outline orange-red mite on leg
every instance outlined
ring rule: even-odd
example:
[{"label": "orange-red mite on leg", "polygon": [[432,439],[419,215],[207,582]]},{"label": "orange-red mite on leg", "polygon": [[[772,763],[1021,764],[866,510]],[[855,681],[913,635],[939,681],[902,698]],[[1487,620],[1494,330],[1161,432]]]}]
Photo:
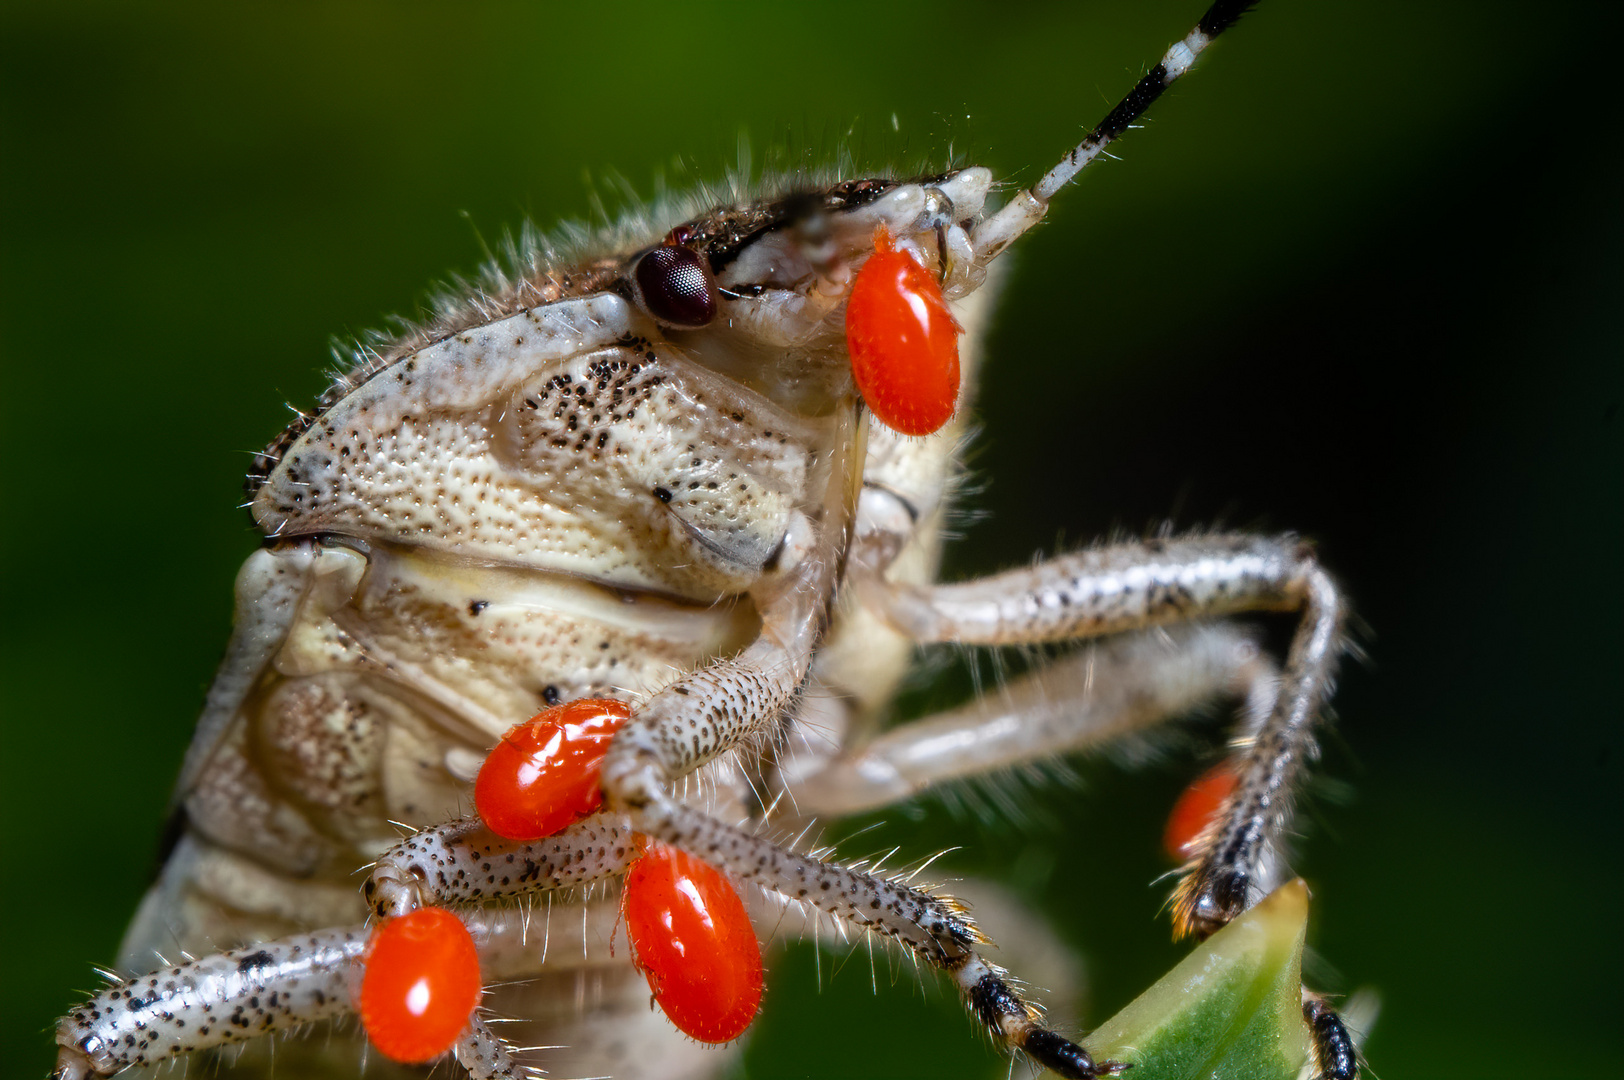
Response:
[{"label": "orange-red mite on leg", "polygon": [[478,955],[471,936],[460,918],[443,908],[425,907],[386,922],[376,930],[369,945],[356,1005],[369,1040],[384,1056],[401,1063],[427,1062],[450,1050],[482,997]]},{"label": "orange-red mite on leg", "polygon": [[676,1027],[694,1039],[708,1043],[726,1043],[743,1035],[756,1014],[762,997],[763,973],[760,946],[739,895],[721,872],[689,853],[652,841],[628,871],[623,894],[623,913],[636,962],[648,981],[653,996]]},{"label": "orange-red mite on leg", "polygon": [[602,801],[598,772],[615,730],[631,715],[626,703],[612,699],[581,699],[549,708],[530,720],[510,729],[487,757],[475,781],[475,809],[490,830],[507,839],[526,841],[550,836],[597,809]]},{"label": "orange-red mite on leg", "polygon": [[1196,843],[1201,834],[1214,819],[1236,786],[1236,774],[1228,762],[1223,762],[1206,771],[1188,786],[1175,804],[1167,823],[1163,840],[1164,849],[1176,860],[1185,860],[1194,856]]},{"label": "orange-red mite on leg", "polygon": [[858,272],[847,306],[846,333],[854,380],[873,415],[890,428],[905,435],[928,435],[940,429],[954,414],[960,387],[958,336],[961,330],[949,309],[934,275],[896,247],[884,227],[876,231],[874,252]]}]

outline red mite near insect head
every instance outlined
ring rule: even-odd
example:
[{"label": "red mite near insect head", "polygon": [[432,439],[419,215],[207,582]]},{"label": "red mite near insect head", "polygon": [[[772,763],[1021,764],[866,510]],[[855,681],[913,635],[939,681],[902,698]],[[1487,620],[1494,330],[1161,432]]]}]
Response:
[{"label": "red mite near insect head", "polygon": [[862,396],[875,417],[898,433],[915,436],[930,435],[946,424],[955,411],[961,383],[957,336],[963,331],[950,312],[936,277],[906,253],[897,249],[890,234],[882,228],[875,232],[874,252],[858,271],[847,306],[846,333],[853,375]]}]

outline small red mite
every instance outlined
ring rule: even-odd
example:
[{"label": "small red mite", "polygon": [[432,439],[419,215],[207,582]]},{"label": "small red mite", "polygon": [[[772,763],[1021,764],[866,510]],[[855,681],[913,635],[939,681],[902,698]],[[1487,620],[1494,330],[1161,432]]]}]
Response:
[{"label": "small red mite", "polygon": [[858,272],[847,306],[846,333],[854,380],[873,415],[890,428],[905,435],[928,435],[940,429],[953,416],[960,387],[958,335],[963,331],[950,312],[935,276],[904,252],[897,250],[889,233],[883,227],[875,233],[874,252]]},{"label": "small red mite", "polygon": [[1184,861],[1195,855],[1195,844],[1200,835],[1214,819],[1236,786],[1237,777],[1228,762],[1222,762],[1203,773],[1186,788],[1177,801],[1169,817],[1163,837],[1163,847],[1173,859]]},{"label": "small red mite", "polygon": [[549,708],[526,722],[509,729],[487,757],[476,778],[474,795],[476,811],[491,831],[509,840],[528,841],[550,836],[597,809],[602,801],[598,770],[614,733],[631,713],[626,703],[612,699],[580,699]]},{"label": "small red mite", "polygon": [[622,899],[623,913],[636,962],[645,975],[655,999],[676,1028],[704,1043],[727,1043],[741,1036],[755,1017],[762,998],[763,970],[760,947],[740,897],[722,872],[686,852],[652,841],[628,871]]},{"label": "small red mite", "polygon": [[424,907],[380,925],[370,941],[356,1005],[369,1040],[384,1056],[401,1063],[426,1063],[450,1050],[482,997],[478,954],[467,928],[455,914],[439,907]]},{"label": "small red mite", "polygon": [[[726,1043],[741,1036],[756,1015],[762,995],[763,971],[759,945],[739,895],[721,873],[698,858],[663,844],[645,840],[646,848],[629,869],[623,893],[623,913],[636,959],[662,1009],[680,1030],[703,1043]],[[595,811],[602,803],[598,771],[614,733],[629,717],[629,706],[615,699],[583,699],[556,706],[509,730],[488,756],[475,782],[475,805],[486,826],[502,837],[522,841],[544,838]],[[401,1061],[427,1060],[398,1056],[380,1043],[382,1052]],[[444,1051],[457,1036],[455,1032],[430,1057]],[[441,909],[423,909],[408,918]],[[461,922],[448,915],[466,937]]]}]

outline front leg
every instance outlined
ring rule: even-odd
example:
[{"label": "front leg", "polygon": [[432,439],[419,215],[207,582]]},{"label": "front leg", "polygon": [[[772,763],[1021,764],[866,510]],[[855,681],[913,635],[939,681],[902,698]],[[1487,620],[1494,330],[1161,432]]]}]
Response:
[{"label": "front leg", "polygon": [[983,940],[958,903],[896,882],[789,851],[747,831],[724,824],[676,800],[671,783],[732,749],[763,746],[782,737],[784,718],[806,677],[824,626],[839,566],[832,544],[809,529],[802,543],[788,545],[780,576],[765,584],[756,595],[764,626],[756,642],[738,656],[709,665],[656,694],[619,730],[604,759],[601,776],[607,810],[625,814],[636,831],[677,846],[734,874],[851,923],[893,938],[930,966],[950,972],[972,1010],[1001,1044],[1027,1053],[1034,1061],[1066,1077],[1088,1078],[1114,1074],[1123,1067],[1113,1062],[1095,1063],[1085,1050],[1039,1024],[1040,1013],[1011,989],[1002,970],[980,958],[974,946]]},{"label": "front leg", "polygon": [[975,946],[987,942],[958,902],[874,874],[850,869],[780,847],[755,834],[718,821],[671,798],[659,760],[628,755],[610,782],[606,761],[605,792],[612,803],[626,808],[637,830],[684,849],[732,873],[854,925],[895,940],[928,965],[951,974],[968,1007],[1002,1046],[1023,1051],[1036,1062],[1060,1075],[1085,1080],[1119,1073],[1125,1066],[1115,1062],[1095,1062],[1086,1050],[1040,1024],[1041,1012],[1011,988],[1006,972],[982,958]]},{"label": "front leg", "polygon": [[[1294,792],[1316,747],[1313,729],[1331,692],[1344,638],[1345,605],[1332,579],[1318,564],[1308,546],[1292,537],[1214,536],[1119,545],[1057,557],[1036,566],[954,585],[922,587],[891,584],[883,570],[900,546],[902,518],[877,499],[870,502],[872,527],[862,535],[854,577],[865,603],[915,640],[996,646],[1072,641],[1252,611],[1296,611],[1300,619],[1268,715],[1235,738],[1231,764],[1238,782],[1209,826],[1197,839],[1173,897],[1175,928],[1180,935],[1209,936],[1262,897],[1278,840],[1290,823]],[[1359,1074],[1350,1036],[1336,1013],[1316,998],[1309,1014],[1318,1073],[1328,1080],[1346,1080]]]},{"label": "front leg", "polygon": [[1259,871],[1290,819],[1293,792],[1314,749],[1313,729],[1333,683],[1336,663],[1344,647],[1344,607],[1335,584],[1318,565],[1309,547],[1297,539],[1228,535],[1121,545],[1060,556],[1033,567],[958,584],[929,587],[891,586],[871,566],[858,575],[864,601],[917,641],[1001,646],[1079,640],[1203,618],[1255,611],[1297,611],[1301,621],[1287,656],[1275,705],[1262,724],[1237,742],[1234,765],[1239,781],[1214,823],[1200,839],[1175,895],[1174,916],[1178,932],[1205,937],[1261,898],[1255,887]]}]

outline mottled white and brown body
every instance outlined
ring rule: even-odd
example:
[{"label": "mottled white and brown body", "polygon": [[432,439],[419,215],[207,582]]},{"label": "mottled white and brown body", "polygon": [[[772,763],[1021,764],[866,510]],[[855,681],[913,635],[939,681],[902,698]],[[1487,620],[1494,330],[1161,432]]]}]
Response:
[{"label": "mottled white and brown body", "polygon": [[[1341,602],[1310,554],[1292,539],[1214,536],[1086,551],[978,582],[935,587],[941,522],[973,390],[993,259],[1041,217],[1050,197],[1171,82],[1244,6],[1220,2],[1056,172],[989,214],[990,173],[974,167],[916,179],[797,180],[726,206],[669,205],[582,253],[535,252],[515,274],[359,364],[262,456],[250,481],[251,511],[266,540],[237,578],[237,633],[210,696],[178,788],[177,839],[122,948],[121,967],[156,974],[116,986],[62,1021],[60,1077],[97,1076],[343,1013],[365,921],[437,902],[464,912],[496,989],[486,1006],[524,1021],[545,1049],[519,1058],[550,1071],[668,1078],[715,1073],[726,1053],[693,1044],[647,1007],[647,989],[614,939],[615,890],[635,830],[684,847],[749,882],[770,919],[788,902],[879,934],[949,974],[998,1041],[1070,1076],[1115,1073],[1051,1031],[977,950],[982,936],[953,900],[774,845],[769,838],[812,817],[880,807],[938,783],[1077,748],[1229,695],[1247,702],[1236,759],[1243,780],[1188,868],[1177,901],[1181,928],[1208,933],[1256,901],[1276,875],[1275,848],[1340,648]],[[851,283],[881,228],[938,274],[964,331],[961,404],[950,425],[928,438],[904,438],[869,420],[853,385],[843,319]],[[469,821],[471,777],[506,728],[559,701],[607,695],[634,708],[604,767],[605,810],[555,838],[527,845],[498,842]],[[1025,644],[1109,638],[959,711],[881,733],[878,725],[918,643]],[[1196,619],[1276,608],[1303,612],[1302,627],[1279,680],[1244,632]],[[279,1046],[280,1065],[344,1073],[361,1060],[358,1034]],[[514,1055],[478,1023],[457,1055],[476,1075],[506,1076]],[[1320,1041],[1325,1075],[1348,1078],[1357,1066],[1330,1060],[1339,1026]]]},{"label": "mottled white and brown body", "polygon": [[[643,702],[684,673],[738,652],[758,635],[762,619],[750,596],[798,514],[822,519],[831,485],[843,493],[862,454],[865,482],[903,489],[928,513],[939,506],[960,432],[910,441],[873,428],[864,451],[834,296],[800,328],[777,325],[766,343],[730,326],[668,333],[624,297],[599,291],[491,320],[393,358],[293,435],[257,482],[251,509],[269,539],[238,576],[238,635],[212,693],[180,785],[184,830],[124,944],[120,965],[146,971],[179,952],[197,955],[368,917],[355,872],[400,841],[396,823],[428,828],[468,812],[470,774],[506,728],[558,701],[598,695]],[[816,675],[822,729],[886,702],[906,669],[911,642],[867,614],[838,614]],[[611,961],[605,924],[587,949],[550,947],[546,967],[570,985],[583,965],[596,985],[624,992],[625,1015],[612,1022],[711,1060],[654,1013],[623,949]],[[749,791],[738,767],[712,771],[700,802],[731,820],[748,814]],[[936,561],[937,530],[925,527],[909,537],[904,579],[926,582]],[[978,327],[984,292],[959,304],[961,321]],[[974,172],[962,202],[978,210],[986,174]],[[872,234],[872,220],[854,210],[854,234]],[[581,1039],[556,1029],[546,1041],[579,1046]],[[777,363],[786,348],[799,352],[793,369]],[[844,539],[850,521],[828,523]],[[737,379],[727,365],[759,373]]]}]

